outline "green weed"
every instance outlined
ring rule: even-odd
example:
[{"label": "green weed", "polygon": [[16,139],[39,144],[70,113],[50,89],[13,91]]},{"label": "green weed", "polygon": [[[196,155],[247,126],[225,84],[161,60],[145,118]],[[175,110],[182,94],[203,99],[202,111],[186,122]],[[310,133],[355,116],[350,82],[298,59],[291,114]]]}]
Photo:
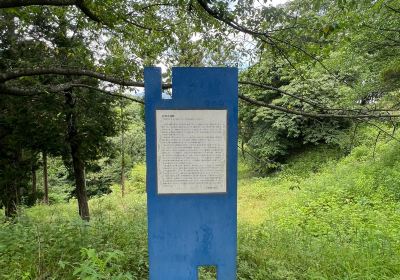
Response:
[{"label": "green weed", "polygon": [[[282,171],[265,178],[256,178],[245,162],[240,162],[239,168],[240,172],[238,203],[238,279],[264,280],[313,279],[400,279],[400,160],[399,145],[392,141],[380,141],[374,151],[368,143],[355,148],[350,155],[339,160],[335,153],[320,148],[297,155]],[[127,186],[127,195],[122,199],[119,186],[113,186],[113,194],[100,196],[90,200],[92,218],[90,223],[81,221],[77,213],[76,201],[48,206],[40,205],[27,209],[21,209],[21,213],[15,222],[0,223],[0,279],[148,279],[148,267],[145,182],[145,170],[143,165],[137,165]],[[216,273],[207,271],[203,274],[206,279],[212,279]]]}]

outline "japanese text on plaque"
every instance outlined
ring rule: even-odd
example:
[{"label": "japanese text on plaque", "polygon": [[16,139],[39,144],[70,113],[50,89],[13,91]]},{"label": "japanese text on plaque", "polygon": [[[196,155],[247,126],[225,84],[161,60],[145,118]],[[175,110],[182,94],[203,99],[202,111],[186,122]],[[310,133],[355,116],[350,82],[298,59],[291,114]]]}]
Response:
[{"label": "japanese text on plaque", "polygon": [[156,110],[157,148],[157,172],[158,194],[184,194],[207,193],[222,193],[226,192],[226,176],[227,110]]}]

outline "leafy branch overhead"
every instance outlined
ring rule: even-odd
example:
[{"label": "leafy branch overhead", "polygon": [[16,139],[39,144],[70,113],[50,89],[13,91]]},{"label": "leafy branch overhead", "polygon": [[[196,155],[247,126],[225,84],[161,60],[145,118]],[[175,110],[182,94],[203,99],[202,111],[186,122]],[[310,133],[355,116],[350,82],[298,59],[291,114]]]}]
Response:
[{"label": "leafy branch overhead", "polygon": [[[262,174],[279,167],[286,161],[289,154],[300,151],[311,145],[332,145],[346,152],[352,149],[359,126],[366,125],[378,131],[378,137],[394,137],[400,115],[400,35],[399,0],[387,1],[292,0],[277,6],[270,5],[271,1],[185,0],[105,0],[2,0],[0,4],[0,155],[0,169],[7,169],[8,176],[0,180],[1,200],[8,216],[14,215],[22,195],[17,191],[27,187],[31,174],[49,158],[60,157],[74,183],[72,195],[77,197],[81,217],[88,220],[90,216],[87,200],[91,193],[87,191],[85,170],[94,170],[101,160],[110,159],[116,155],[108,139],[121,135],[120,145],[131,139],[139,139],[137,131],[125,138],[128,116],[125,112],[132,102],[143,105],[143,68],[155,64],[163,69],[162,88],[169,93],[173,87],[171,83],[171,67],[176,66],[223,66],[239,68],[239,131],[240,147],[244,155],[251,155],[253,167]],[[121,149],[121,165],[125,166],[125,149]],[[142,144],[139,149],[130,154],[142,155]]]},{"label": "leafy branch overhead", "polygon": [[[134,81],[127,79],[121,79],[117,77],[85,69],[57,68],[36,68],[32,69],[20,69],[5,73],[0,73],[0,84],[1,94],[19,96],[26,96],[38,94],[41,92],[46,91],[55,93],[64,91],[76,87],[89,87],[100,92],[108,94],[112,96],[127,98],[135,102],[144,103],[138,99],[130,97],[125,95],[112,93],[105,90],[80,83],[72,83],[60,84],[56,86],[50,87],[39,88],[35,90],[10,87],[4,84],[5,82],[26,76],[47,75],[86,76],[113,83],[121,86],[134,87],[144,87],[144,83]],[[250,81],[239,81],[239,85],[249,86],[274,91],[280,94],[289,96],[302,102],[309,104],[324,113],[299,111],[255,100],[242,94],[238,95],[240,99],[253,105],[264,107],[291,114],[314,118],[347,118],[366,119],[387,118],[400,117],[397,110],[388,109],[380,110],[347,109],[327,108],[303,97],[296,95],[270,85],[263,84]],[[173,85],[165,83],[161,85],[163,89],[169,89]],[[336,113],[328,113],[331,111],[339,111]]]},{"label": "leafy branch overhead", "polygon": [[[326,70],[330,73],[333,73],[317,56],[311,53],[300,45],[288,40],[280,38],[275,29],[266,27],[264,31],[260,29],[251,29],[241,24],[242,20],[235,20],[235,15],[227,12],[227,6],[217,2],[211,7],[208,1],[198,0],[197,3],[205,12],[215,19],[222,22],[237,31],[253,36],[255,40],[259,40],[269,45],[276,50],[276,54],[293,67],[300,76],[302,75],[296,68],[286,52],[284,46],[292,49],[293,51],[302,53],[321,65]],[[318,104],[296,93],[290,93],[279,88],[266,84],[247,79],[240,83],[250,86],[274,91],[282,95],[287,95],[300,101],[311,105],[315,110],[311,111],[295,110],[289,108],[266,103],[241,94],[239,98],[253,105],[265,107],[291,114],[300,115],[307,117],[322,118],[389,118],[399,116],[390,109],[379,110],[385,113],[378,113],[374,110],[369,110],[365,108],[354,109],[338,108],[334,109],[327,107],[322,104]],[[76,76],[87,76],[123,86],[143,87],[143,82],[119,79],[113,76],[80,68],[75,69],[65,68],[53,68],[38,67],[36,68],[14,70],[0,73],[0,83],[2,83],[3,94],[22,95],[26,95],[28,90],[25,88],[11,87],[4,84],[9,80],[24,76],[32,76],[50,74]],[[95,4],[87,1],[79,0],[32,0],[28,1],[8,0],[0,2],[0,8],[11,8],[31,6],[75,6],[81,10],[87,17],[99,23],[105,23],[89,8]],[[137,5],[139,12],[145,11],[149,9],[163,7],[177,7],[178,3],[157,3],[144,4],[132,3]],[[294,28],[303,29],[297,19],[288,31]],[[337,78],[338,74],[332,74],[333,78]],[[55,91],[63,87],[57,85]],[[166,84],[162,87],[167,88],[171,86]],[[389,9],[396,11],[390,5]],[[141,25],[140,27],[147,28],[151,28]],[[191,6],[194,4],[190,3],[187,5]],[[37,88],[39,91],[44,89]],[[337,111],[334,113],[329,113],[333,111]]]},{"label": "leafy branch overhead", "polygon": [[56,6],[75,6],[85,14],[89,18],[94,21],[98,23],[104,22],[86,5],[88,1],[82,0],[26,0],[4,0],[0,2],[0,8],[10,8],[41,5]]}]

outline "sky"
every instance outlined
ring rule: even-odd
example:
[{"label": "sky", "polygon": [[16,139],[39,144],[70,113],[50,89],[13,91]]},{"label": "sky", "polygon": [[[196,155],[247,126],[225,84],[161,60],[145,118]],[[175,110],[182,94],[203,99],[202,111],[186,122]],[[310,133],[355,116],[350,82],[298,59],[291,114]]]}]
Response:
[{"label": "sky", "polygon": [[265,5],[269,6],[268,5],[276,6],[280,4],[283,4],[289,1],[290,0],[267,0],[267,3],[264,3],[264,0],[255,0],[255,4],[256,8],[258,6]]},{"label": "sky", "polygon": [[271,3],[274,7],[275,6],[279,4],[282,4],[288,2],[288,0],[272,0]]}]

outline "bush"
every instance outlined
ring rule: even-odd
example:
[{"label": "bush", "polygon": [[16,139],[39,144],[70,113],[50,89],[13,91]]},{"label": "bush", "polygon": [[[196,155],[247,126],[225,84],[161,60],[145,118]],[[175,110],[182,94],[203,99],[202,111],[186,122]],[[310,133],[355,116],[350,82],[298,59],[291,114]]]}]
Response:
[{"label": "bush", "polygon": [[78,279],[131,279],[147,279],[147,240],[146,229],[145,196],[132,193],[122,199],[118,195],[114,194],[90,200],[90,206],[92,218],[90,223],[83,222],[77,215],[76,201],[49,206],[41,205],[25,210],[14,223],[6,223],[0,224],[0,279]]},{"label": "bush", "polygon": [[144,193],[146,192],[146,166],[144,163],[140,163],[138,164],[137,164],[132,168],[129,180],[129,184],[132,189],[139,192]]},{"label": "bush", "polygon": [[[357,280],[372,279],[381,280],[398,279],[400,275],[400,197],[399,193],[400,163],[399,143],[382,138],[375,150],[372,144],[375,140],[367,138],[366,143],[354,149],[349,156],[339,159],[334,151],[321,147],[306,151],[291,158],[281,171],[265,178],[250,177],[252,171],[244,162],[240,162],[240,174],[238,200],[238,280],[265,280],[352,279]],[[76,200],[49,206],[41,205],[22,210],[16,222],[0,224],[0,279],[148,279],[148,262],[146,224],[145,165],[136,165],[129,181],[135,189],[122,198],[118,191],[89,200],[92,217],[90,223],[83,222],[77,215]],[[204,279],[212,279],[215,273],[211,271],[204,271]]]},{"label": "bush", "polygon": [[[377,144],[376,150],[367,140],[365,145],[355,148],[351,154],[338,162],[328,161],[317,172],[305,173],[308,165],[307,155],[303,155],[294,160],[281,172],[272,177],[254,180],[245,186],[244,192],[253,193],[252,205],[259,205],[257,210],[239,209],[242,213],[247,211],[256,216],[264,215],[264,220],[247,219],[239,228],[239,260],[238,279],[395,279],[400,276],[400,244],[398,240],[400,233],[400,199],[399,195],[400,167],[399,143],[385,139]],[[292,184],[298,187],[289,192]],[[253,226],[247,223],[252,220]]]}]

